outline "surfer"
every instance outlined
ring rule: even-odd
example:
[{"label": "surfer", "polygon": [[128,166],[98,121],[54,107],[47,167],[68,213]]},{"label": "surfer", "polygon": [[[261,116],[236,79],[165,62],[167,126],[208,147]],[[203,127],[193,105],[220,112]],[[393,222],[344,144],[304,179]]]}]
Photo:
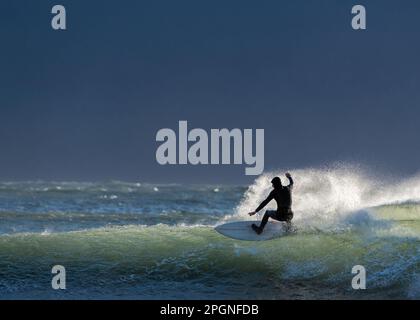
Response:
[{"label": "surfer", "polygon": [[272,185],[274,189],[270,193],[266,199],[261,203],[255,211],[249,212],[250,216],[254,215],[263,208],[273,199],[277,202],[277,210],[267,210],[264,215],[259,228],[256,224],[252,224],[253,229],[257,234],[261,234],[269,218],[271,218],[279,221],[283,221],[287,222],[288,229],[290,228],[292,217],[293,219],[293,213],[291,209],[292,204],[292,200],[291,193],[293,186],[294,182],[289,172],[285,174],[289,181],[289,186],[283,186],[280,177],[274,177],[271,181]]}]

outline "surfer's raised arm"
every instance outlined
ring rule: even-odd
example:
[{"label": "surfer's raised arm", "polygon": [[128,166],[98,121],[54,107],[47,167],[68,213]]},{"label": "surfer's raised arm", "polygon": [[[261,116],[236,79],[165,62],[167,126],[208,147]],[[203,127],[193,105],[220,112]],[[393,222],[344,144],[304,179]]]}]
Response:
[{"label": "surfer's raised arm", "polygon": [[291,173],[287,173],[284,175],[288,178],[289,182],[289,186],[287,186],[291,189],[293,188],[294,182],[290,174]]},{"label": "surfer's raised arm", "polygon": [[255,214],[263,208],[274,198],[274,193],[272,192],[274,191],[270,192],[269,196],[260,204],[256,210],[248,213],[251,216]]}]

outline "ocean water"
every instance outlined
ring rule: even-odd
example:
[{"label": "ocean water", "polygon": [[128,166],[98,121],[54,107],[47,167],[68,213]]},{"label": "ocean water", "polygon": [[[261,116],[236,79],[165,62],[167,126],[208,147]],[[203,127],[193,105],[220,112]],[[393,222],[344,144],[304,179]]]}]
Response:
[{"label": "ocean water", "polygon": [[[258,242],[236,241],[218,234],[213,228],[219,224],[237,220],[250,220],[246,213],[256,208],[269,192],[271,177],[284,172],[271,172],[258,177],[251,186],[156,184],[138,182],[130,183],[116,181],[100,183],[60,182],[0,182],[0,299],[420,299],[420,176],[409,179],[378,179],[355,167],[343,166],[332,168],[291,170],[295,180],[294,197],[294,224],[298,232],[273,240]],[[66,269],[67,290],[52,290],[51,285],[51,267],[62,264]],[[366,290],[354,290],[351,286],[353,275],[351,271],[354,265],[363,265],[367,271]]]}]

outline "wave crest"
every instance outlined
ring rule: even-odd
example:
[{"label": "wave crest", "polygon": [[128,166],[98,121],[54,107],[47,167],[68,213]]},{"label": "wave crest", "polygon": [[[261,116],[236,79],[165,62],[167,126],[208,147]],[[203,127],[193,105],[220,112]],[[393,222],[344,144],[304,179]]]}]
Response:
[{"label": "wave crest", "polygon": [[[411,202],[420,202],[420,176],[398,181],[394,179],[387,179],[376,177],[359,166],[341,165],[317,169],[312,168],[290,171],[295,181],[293,195],[293,210],[295,214],[294,220],[298,225],[331,226],[343,221],[350,214],[369,208]],[[275,176],[284,176],[285,171],[274,171],[260,175],[245,193],[242,200],[235,210],[235,215],[227,216],[225,220],[236,219],[249,219],[247,212],[254,210],[265,198],[271,189],[270,179]],[[273,201],[265,209],[275,209],[275,202]]]}]

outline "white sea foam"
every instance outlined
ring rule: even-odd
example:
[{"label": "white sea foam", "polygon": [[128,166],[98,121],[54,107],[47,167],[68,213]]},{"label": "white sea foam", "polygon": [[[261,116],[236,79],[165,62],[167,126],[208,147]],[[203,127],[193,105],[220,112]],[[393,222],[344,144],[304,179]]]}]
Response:
[{"label": "white sea foam", "polygon": [[[336,225],[340,222],[346,221],[351,224],[363,223],[371,219],[368,208],[393,204],[399,204],[411,201],[416,202],[420,201],[420,176],[416,176],[409,179],[398,181],[375,177],[359,167],[347,165],[340,165],[332,167],[317,169],[301,169],[290,171],[294,179],[293,202],[294,222],[302,226],[309,225],[318,227]],[[284,176],[284,171],[276,171],[266,173],[257,178],[245,193],[243,199],[237,207],[234,215],[228,216],[224,220],[241,220],[249,219],[247,213],[254,210],[265,198],[271,190],[270,180],[275,176],[281,176],[284,184],[287,184],[287,180]],[[265,209],[275,209],[276,204],[273,200]]]}]

